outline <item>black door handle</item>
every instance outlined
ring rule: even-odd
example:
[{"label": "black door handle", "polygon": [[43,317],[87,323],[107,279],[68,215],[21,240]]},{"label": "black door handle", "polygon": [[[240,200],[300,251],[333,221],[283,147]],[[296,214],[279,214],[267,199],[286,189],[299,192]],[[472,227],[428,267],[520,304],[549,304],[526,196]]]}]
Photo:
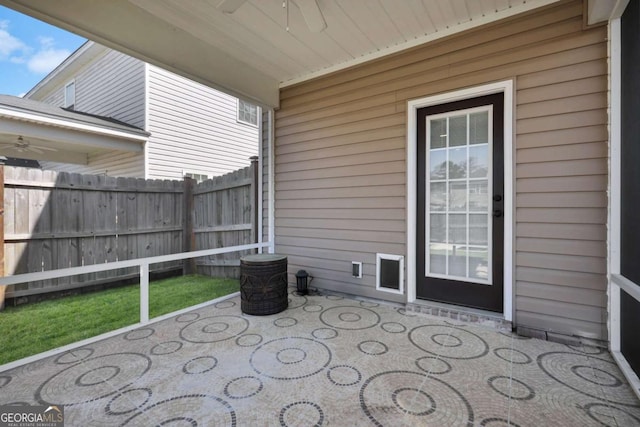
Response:
[{"label": "black door handle", "polygon": [[500,195],[494,195],[493,198],[494,201],[498,202],[502,201],[502,196]]},{"label": "black door handle", "polygon": [[503,213],[502,210],[498,209],[497,209],[493,211],[493,216],[497,218],[501,217]]}]

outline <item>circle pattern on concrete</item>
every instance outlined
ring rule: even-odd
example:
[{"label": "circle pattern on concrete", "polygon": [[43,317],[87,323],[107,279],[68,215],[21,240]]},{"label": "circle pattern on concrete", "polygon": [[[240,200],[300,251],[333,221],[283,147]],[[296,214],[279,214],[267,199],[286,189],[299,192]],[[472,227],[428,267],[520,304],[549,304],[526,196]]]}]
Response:
[{"label": "circle pattern on concrete", "polygon": [[327,370],[327,377],[332,384],[339,386],[350,386],[358,384],[362,378],[362,374],[354,367],[347,365],[337,365]]},{"label": "circle pattern on concrete", "polygon": [[496,356],[501,359],[514,364],[528,364],[532,362],[532,360],[530,356],[523,352],[518,350],[505,347],[501,347],[499,348],[495,348],[493,351]]},{"label": "circle pattern on concrete", "polygon": [[284,328],[293,326],[297,324],[298,323],[297,319],[296,319],[292,317],[283,317],[275,320],[274,320],[273,324],[278,327]]},{"label": "circle pattern on concrete", "polygon": [[572,350],[583,354],[594,355],[599,355],[604,353],[605,349],[593,346],[579,345],[575,345],[567,344],[567,347]]},{"label": "circle pattern on concrete", "polygon": [[321,426],[324,421],[324,414],[320,406],[310,401],[300,401],[289,404],[282,409],[279,416],[280,425],[284,427],[301,426]]},{"label": "circle pattern on concrete", "polygon": [[250,364],[257,373],[277,380],[291,380],[305,378],[317,374],[329,365],[332,357],[331,352],[327,346],[321,342],[309,338],[297,337],[286,337],[268,341],[256,348],[251,355]]},{"label": "circle pattern on concrete", "polygon": [[415,317],[418,315],[414,312],[406,310],[406,308],[396,308],[396,311],[401,315],[408,317]]},{"label": "circle pattern on concrete", "polygon": [[153,328],[145,327],[146,328],[141,328],[128,332],[124,337],[125,340],[133,341],[147,338],[154,334],[155,332]]},{"label": "circle pattern on concrete", "polygon": [[[446,382],[436,377],[425,376],[424,373],[408,371],[387,371],[375,375],[366,380],[360,391],[360,404],[364,412],[375,425],[380,426],[396,425],[400,416],[407,425],[473,425],[474,415],[472,408],[466,398],[457,390]],[[422,403],[420,407],[415,406],[417,402]]]},{"label": "circle pattern on concrete", "polygon": [[387,353],[389,349],[387,345],[379,341],[372,340],[368,340],[359,343],[358,348],[361,352],[366,354],[375,356],[380,355]]},{"label": "circle pattern on concrete", "polygon": [[572,372],[583,379],[594,384],[609,387],[618,387],[622,385],[622,381],[608,372],[594,367],[581,365],[576,365],[571,367]]},{"label": "circle pattern on concrete", "polygon": [[236,302],[229,300],[224,300],[226,301],[221,301],[213,305],[219,309],[223,309],[230,308],[236,306]]},{"label": "circle pattern on concrete", "polygon": [[312,331],[312,335],[314,338],[321,339],[332,339],[338,336],[338,332],[334,329],[328,328],[319,328]]},{"label": "circle pattern on concrete", "polygon": [[431,340],[438,345],[445,347],[460,347],[462,344],[462,340],[455,336],[446,334],[435,334],[431,336]]},{"label": "circle pattern on concrete", "polygon": [[417,367],[429,375],[433,374],[438,375],[447,373],[452,370],[452,366],[446,361],[442,359],[436,357],[428,356],[423,357],[419,358],[415,361]]},{"label": "circle pattern on concrete", "polygon": [[251,397],[259,393],[263,388],[263,384],[261,380],[254,376],[244,376],[242,377],[236,378],[227,383],[224,389],[225,396],[232,399],[242,399]]},{"label": "circle pattern on concrete", "polygon": [[245,319],[239,316],[224,315],[201,318],[191,323],[182,328],[180,332],[180,336],[183,340],[195,343],[209,343],[218,342],[230,339],[242,334],[249,328],[249,322]]},{"label": "circle pattern on concrete", "polygon": [[309,312],[319,312],[323,310],[323,307],[320,305],[316,304],[313,304],[309,305],[305,305],[303,308],[304,311]]},{"label": "circle pattern on concrete", "polygon": [[[537,361],[538,365],[545,373],[558,382],[580,393],[596,399],[627,406],[637,406],[637,399],[633,393],[629,393],[625,381],[621,379],[619,371],[614,362],[590,356],[588,363],[591,367],[595,368],[589,379],[585,379],[586,373],[583,369],[577,370],[581,375],[577,374],[572,368],[576,366],[582,366],[586,360],[587,356],[582,356],[567,352],[548,352],[538,356]],[[600,377],[602,372],[608,373],[606,377]],[[615,377],[619,381],[612,381],[611,376]],[[606,387],[603,396],[602,387]]]},{"label": "circle pattern on concrete", "polygon": [[359,302],[360,306],[361,306],[365,308],[373,308],[378,307],[381,305],[378,303],[376,303],[368,301],[361,301]]},{"label": "circle pattern on concrete", "polygon": [[200,317],[200,314],[196,313],[188,313],[177,316],[175,320],[180,323],[187,323],[192,322],[196,320]]},{"label": "circle pattern on concrete", "polygon": [[327,295],[324,297],[328,300],[337,301],[344,300],[344,298],[343,296],[335,295]]},{"label": "circle pattern on concrete", "polygon": [[94,352],[93,348],[83,348],[72,350],[64,353],[58,356],[54,361],[54,363],[62,365],[73,364],[90,357]]},{"label": "circle pattern on concrete", "polygon": [[381,328],[385,331],[391,333],[402,333],[406,331],[408,329],[403,324],[396,322],[388,322],[381,324]]},{"label": "circle pattern on concrete", "polygon": [[[640,418],[620,408],[606,404],[598,403],[591,403],[584,406],[588,416],[595,420],[597,422],[604,426],[612,426],[610,427],[640,425]],[[615,419],[615,424],[611,423]]]},{"label": "circle pattern on concrete", "polygon": [[2,388],[9,384],[12,380],[12,377],[10,376],[0,376],[0,388]]},{"label": "circle pattern on concrete", "polygon": [[306,305],[308,301],[307,297],[299,294],[295,290],[289,293],[288,304],[288,308],[291,309],[295,309]]},{"label": "circle pattern on concrete", "polygon": [[405,413],[419,417],[420,417],[432,414],[436,409],[436,404],[434,399],[427,393],[425,391],[414,388],[407,387],[398,389],[392,394],[392,400],[396,407],[400,408]]},{"label": "circle pattern on concrete", "polygon": [[146,425],[150,419],[157,425],[162,426],[181,421],[186,422],[187,425],[198,426],[206,426],[211,424],[211,420],[215,420],[217,425],[233,426],[237,426],[237,416],[232,406],[224,400],[215,396],[200,394],[192,394],[194,395],[177,396],[154,404],[137,413],[125,421],[121,426],[132,425]]},{"label": "circle pattern on concrete", "polygon": [[321,322],[326,325],[333,328],[347,330],[359,330],[371,328],[377,325],[380,321],[380,316],[374,311],[368,308],[349,306],[337,306],[325,310],[321,313],[320,318]]},{"label": "circle pattern on concrete", "polygon": [[[36,390],[35,397],[39,403],[54,402],[65,405],[75,405],[101,399],[114,394],[132,384],[148,372],[151,366],[151,360],[148,356],[137,353],[116,353],[92,358],[71,366],[59,372],[48,379]],[[110,377],[108,383],[97,378],[95,374],[102,374]],[[100,368],[110,367],[108,372]]]},{"label": "circle pattern on concrete", "polygon": [[169,341],[161,343],[156,345],[150,350],[151,354],[156,355],[165,355],[174,353],[178,351],[183,347],[183,343],[179,341]]},{"label": "circle pattern on concrete", "polygon": [[202,356],[190,360],[184,365],[182,370],[186,374],[200,374],[208,372],[215,368],[218,364],[218,360],[212,356]]},{"label": "circle pattern on concrete", "polygon": [[497,417],[493,417],[491,418],[487,418],[483,420],[480,424],[480,426],[487,427],[520,427],[520,426],[512,421],[507,420],[507,419]]},{"label": "circle pattern on concrete", "polygon": [[259,344],[263,341],[263,337],[261,335],[257,334],[244,334],[246,335],[239,336],[235,341],[238,346],[245,347],[251,347]]},{"label": "circle pattern on concrete", "polygon": [[152,395],[152,391],[147,388],[135,388],[133,389],[129,389],[122,392],[113,397],[106,406],[105,411],[108,415],[123,415],[134,411],[147,404]]},{"label": "circle pattern on concrete", "polygon": [[[420,349],[428,353],[445,358],[464,360],[480,358],[486,355],[489,351],[489,347],[485,340],[476,334],[467,330],[451,326],[433,325],[423,325],[413,328],[409,333],[409,339],[411,343]],[[442,335],[448,336],[446,343],[457,344],[454,346],[433,345],[443,339]]]},{"label": "circle pattern on concrete", "polygon": [[492,376],[488,381],[489,386],[495,391],[501,395],[514,400],[532,400],[535,396],[535,391],[530,386],[523,382],[514,378],[510,378],[506,376]]}]

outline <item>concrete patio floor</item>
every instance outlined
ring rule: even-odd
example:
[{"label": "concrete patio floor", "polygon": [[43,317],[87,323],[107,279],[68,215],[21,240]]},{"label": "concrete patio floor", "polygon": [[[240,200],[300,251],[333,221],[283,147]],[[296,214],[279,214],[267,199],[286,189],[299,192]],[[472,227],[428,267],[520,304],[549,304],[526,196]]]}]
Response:
[{"label": "concrete patio floor", "polygon": [[640,426],[640,403],[606,350],[591,347],[573,346],[519,337],[480,326],[409,313],[395,306],[328,295],[300,297],[291,292],[288,310],[268,317],[242,315],[238,296],[139,329],[0,374],[0,404],[64,404],[66,426],[143,426],[160,425],[183,426],[304,426],[323,425],[346,426],[371,425],[394,426]]}]

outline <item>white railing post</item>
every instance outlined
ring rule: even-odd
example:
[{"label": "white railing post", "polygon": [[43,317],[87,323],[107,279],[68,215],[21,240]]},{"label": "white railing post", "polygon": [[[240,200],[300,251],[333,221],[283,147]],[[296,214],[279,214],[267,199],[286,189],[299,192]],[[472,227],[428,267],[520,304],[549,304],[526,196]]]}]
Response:
[{"label": "white railing post", "polygon": [[144,324],[148,323],[149,319],[149,263],[141,263],[139,271],[140,277],[140,323]]}]

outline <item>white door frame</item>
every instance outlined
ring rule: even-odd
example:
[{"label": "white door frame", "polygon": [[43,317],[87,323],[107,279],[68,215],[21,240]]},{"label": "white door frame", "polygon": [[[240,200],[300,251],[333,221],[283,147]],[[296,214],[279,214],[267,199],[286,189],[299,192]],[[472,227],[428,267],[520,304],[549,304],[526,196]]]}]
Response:
[{"label": "white door frame", "polygon": [[504,296],[503,311],[505,320],[512,321],[514,317],[513,290],[514,254],[514,211],[513,140],[513,117],[514,105],[513,80],[505,80],[484,85],[426,97],[408,101],[407,110],[407,154],[406,158],[407,182],[407,257],[406,264],[407,268],[406,281],[408,302],[414,302],[416,298],[416,244],[417,208],[417,112],[420,108],[492,94],[499,93],[504,93],[504,225]]}]

